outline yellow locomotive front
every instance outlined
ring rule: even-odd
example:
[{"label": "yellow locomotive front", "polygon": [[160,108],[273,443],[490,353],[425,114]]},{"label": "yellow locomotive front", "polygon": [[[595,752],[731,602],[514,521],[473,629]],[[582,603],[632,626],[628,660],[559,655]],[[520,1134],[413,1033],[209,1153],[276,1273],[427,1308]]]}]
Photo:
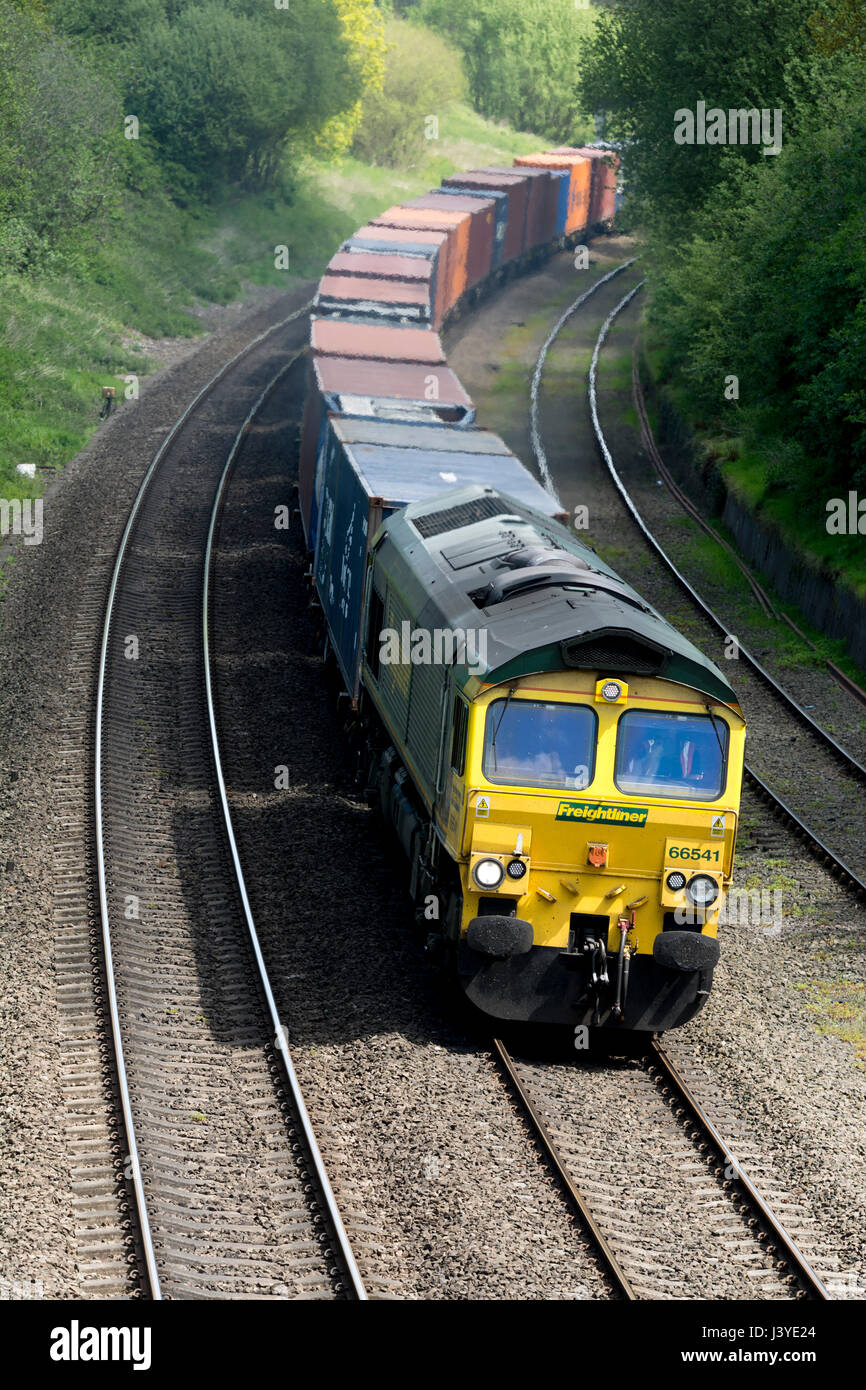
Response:
[{"label": "yellow locomotive front", "polygon": [[523,677],[516,684],[485,689],[466,709],[451,750],[444,802],[444,840],[461,876],[460,969],[468,997],[493,1016],[660,1031],[687,1021],[706,999],[718,953],[716,938],[719,912],[732,870],[743,764],[744,720],[738,707],[702,698],[694,690],[654,678],[598,678],[596,673],[571,671]]},{"label": "yellow locomotive front", "polygon": [[[361,723],[370,748],[371,788],[409,860],[416,910],[429,925],[432,945],[454,961],[467,997],[492,1017],[656,1032],[687,1022],[708,996],[718,955],[717,924],[733,865],[746,727],[735,694],[721,671],[593,553],[559,525],[489,488],[476,487],[410,506],[388,519],[373,543],[363,628]],[[444,636],[447,660],[430,659]]]}]

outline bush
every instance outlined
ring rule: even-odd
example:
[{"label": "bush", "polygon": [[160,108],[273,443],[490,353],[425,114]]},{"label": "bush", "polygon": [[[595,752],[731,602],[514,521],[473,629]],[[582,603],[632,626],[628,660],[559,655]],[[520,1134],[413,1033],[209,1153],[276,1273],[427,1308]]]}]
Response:
[{"label": "bush", "polygon": [[112,84],[82,60],[66,40],[53,35],[36,19],[7,9],[0,12],[0,61],[6,76],[0,98],[0,267],[27,268],[61,257],[101,228],[107,212],[116,205],[120,190],[123,134],[121,105]]},{"label": "bush", "polygon": [[142,134],[152,136],[168,168],[187,173],[193,190],[214,195],[225,183],[256,190],[272,183],[288,146],[311,138],[326,120],[353,102],[360,92],[360,75],[351,62],[335,5],[327,0],[291,0],[290,9],[267,8],[254,0],[210,0],[182,9],[173,23],[163,20],[141,39],[132,56],[130,107],[141,118]]},{"label": "bush", "polygon": [[[705,231],[676,248],[657,253],[653,320],[666,339],[670,367],[689,385],[691,403],[711,416],[727,417],[734,433],[746,428],[753,442],[788,435],[811,443],[810,478],[819,467],[825,480],[866,482],[866,387],[863,370],[866,347],[866,169],[861,155],[866,138],[866,99],[862,91],[862,70],[854,70],[827,109],[812,114],[812,123],[784,146],[780,156],[743,168],[710,196],[705,205]],[[785,462],[771,470],[773,483],[795,488],[805,480],[796,454],[773,444],[768,453]],[[740,381],[740,408],[721,405],[724,376],[735,373]]]},{"label": "bush", "polygon": [[441,112],[443,106],[464,96],[466,85],[459,51],[442,38],[423,27],[394,18],[386,27],[387,49],[383,90],[369,92],[363,102],[363,115],[354,140],[353,153],[370,163],[395,167],[409,165],[424,153],[427,117]]},{"label": "bush", "polygon": [[581,43],[593,30],[596,14],[593,8],[578,8],[572,0],[472,0],[424,0],[419,10],[426,22],[452,40],[462,51],[472,102],[481,113],[493,119],[508,121],[518,129],[537,131],[554,143],[581,140],[587,136],[588,122],[578,89],[578,69]]}]

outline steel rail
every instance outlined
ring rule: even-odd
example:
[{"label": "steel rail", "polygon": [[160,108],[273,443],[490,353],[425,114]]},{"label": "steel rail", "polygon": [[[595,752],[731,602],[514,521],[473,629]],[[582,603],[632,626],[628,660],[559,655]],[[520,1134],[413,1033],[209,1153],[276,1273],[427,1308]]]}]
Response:
[{"label": "steel rail", "polygon": [[[820,655],[818,647],[800,628],[787,613],[776,611],[769,596],[750,569],[726,539],[707,523],[697,507],[678,485],[662,457],[654,438],[647,412],[644,394],[639,375],[637,355],[637,340],[635,340],[632,371],[633,396],[640,421],[642,441],[647,449],[664,484],[683,508],[712,539],[726,550],[743,574],[765,614],[775,621],[782,620],[790,627],[805,645]],[[823,658],[825,667],[835,682],[860,704],[866,708],[866,691],[835,663],[827,658]]]},{"label": "steel rail", "polygon": [[635,256],[622,263],[600,278],[577,298],[560,316],[548,335],[539,352],[530,385],[530,430],[531,444],[543,485],[549,491],[556,501],[560,501],[553,480],[541,439],[538,415],[538,397],[543,370],[549,348],[569,318],[602,286],[633,264],[639,257]]},{"label": "steel rail", "polygon": [[649,420],[639,374],[637,354],[637,339],[635,339],[632,357],[632,378],[633,398],[640,423],[642,441],[668,491],[704,532],[728,553],[743,575],[766,616],[776,621],[779,617],[767,593],[753,575],[748,567],[727,540],[723,537],[705,520],[699,509],[679,487],[661,455],[655,441]]},{"label": "steel rail", "polygon": [[774,1243],[781,1247],[788,1261],[813,1297],[823,1300],[831,1300],[831,1295],[796,1243],[743,1169],[733,1152],[702,1106],[668,1052],[658,1039],[654,1038],[650,1046],[650,1056],[662,1075],[664,1081],[687,1110],[691,1118],[704,1137],[708,1138],[723,1163],[733,1170],[750,1204],[758,1214],[762,1224]]},{"label": "steel rail", "polygon": [[274,1045],[282,1061],[293,1101],[326,1210],[353,1293],[358,1300],[367,1302],[368,1296],[333,1191],[315,1135],[289,1050],[287,1028],[280,1018],[254,920],[238,849],[222,766],[212,678],[212,651],[210,639],[211,581],[215,537],[230,474],[244,439],[264,403],[306,349],[300,349],[271,380],[254,403],[239,430],[230,449],[214,499],[204,555],[201,616],[205,692],[214,768],[225,829],[242,908],[273,1032]]},{"label": "steel rail", "polygon": [[108,650],[116,594],[131,535],[149,485],[168,449],[192,413],[228,371],[267,337],[309,311],[313,301],[309,301],[298,309],[251,340],[215,373],[196,395],[169,431],[153,458],[138,489],[118,546],[106,601],[99,655],[94,730],[94,823],[99,903],[107,993],[121,1108],[132,1174],[133,1188],[150,1294],[154,1300],[161,1300],[162,1294],[140,1163],[126,1069],[116,988],[108,902],[103,821],[102,755],[103,721]]},{"label": "steel rail", "polygon": [[[725,637],[730,637],[730,629],[698,593],[674,563],[649,529],[622,481],[615,465],[600,425],[597,406],[597,370],[599,356],[613,321],[645,284],[645,279],[632,289],[612,310],[601,329],[592,358],[589,374],[589,398],[593,427],[602,456],[624,503],[649,544],[702,611]],[[738,652],[799,719],[807,725],[817,738],[831,748],[854,773],[866,780],[866,767],[859,762],[804,710],[790,694],[743,645],[738,643]]]},{"label": "steel rail", "polygon": [[624,1298],[630,1301],[638,1301],[638,1296],[582,1194],[574,1183],[547,1124],[524,1086],[505,1046],[499,1038],[493,1038],[493,1048],[518,1098],[547,1157],[578,1215],[593,1241],[605,1265]]},{"label": "steel rail", "polygon": [[[646,281],[640,281],[611,311],[601,329],[592,357],[589,373],[589,399],[593,428],[600,451],[619,494],[645,539],[701,611],[726,638],[730,635],[728,627],[715,613],[678,568],[648,527],[618,473],[601,426],[598,412],[597,375],[599,356],[613,321],[643,286]],[[793,824],[806,842],[815,849],[819,857],[829,859],[839,875],[860,893],[866,895],[866,883],[776,794],[747,763],[744,769],[748,778]],[[816,723],[746,648],[738,644],[738,652],[794,714],[855,773],[866,780],[866,769],[855,759],[824,729]]]}]

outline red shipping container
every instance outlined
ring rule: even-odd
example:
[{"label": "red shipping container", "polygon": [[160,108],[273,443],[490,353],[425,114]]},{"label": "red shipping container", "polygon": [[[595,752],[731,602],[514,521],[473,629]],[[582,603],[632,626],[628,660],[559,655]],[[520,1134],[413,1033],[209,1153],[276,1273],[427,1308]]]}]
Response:
[{"label": "red shipping container", "polygon": [[340,251],[332,257],[326,269],[326,274],[347,275],[411,282],[426,283],[432,279],[432,264],[426,258],[362,251]]},{"label": "red shipping container", "polygon": [[433,310],[431,320],[434,327],[440,327],[449,306],[447,296],[450,277],[449,258],[453,253],[454,232],[450,228],[446,230],[430,230],[425,228],[388,226],[369,223],[359,229],[352,239],[373,241],[380,240],[385,244],[399,242],[430,245],[436,248],[436,268]]},{"label": "red shipping container", "polygon": [[568,170],[570,177],[568,214],[565,226],[566,235],[584,231],[588,224],[592,166],[592,161],[581,155],[540,153],[516,157],[515,164],[520,167],[535,167],[553,170]]},{"label": "red shipping container", "polygon": [[314,354],[358,358],[375,358],[388,361],[442,364],[446,361],[439,335],[430,329],[360,321],[350,321],[333,317],[311,318],[311,346]]},{"label": "red shipping container", "polygon": [[524,248],[524,236],[526,213],[530,184],[529,178],[523,171],[513,170],[499,174],[483,170],[475,170],[468,173],[449,176],[443,180],[443,187],[452,187],[486,188],[507,193],[509,200],[508,218],[503,253],[503,263],[519,257]]},{"label": "red shipping container", "polygon": [[403,317],[421,321],[430,319],[430,282],[415,283],[358,276],[326,274],[319,283],[314,305],[317,309],[351,312],[368,312],[379,313],[384,317],[399,318]]},{"label": "red shipping container", "polygon": [[495,231],[495,203],[482,198],[453,196],[433,193],[410,201],[406,206],[417,210],[442,210],[458,213],[469,213],[471,220],[467,261],[466,289],[470,289],[489,275],[492,266]]},{"label": "red shipping container", "polygon": [[[441,209],[422,210],[397,205],[374,219],[370,225],[396,229],[444,231],[449,237],[447,268],[447,275],[442,282],[442,296],[437,292],[437,315],[442,305],[442,317],[461,296],[467,287],[467,267],[471,218],[468,213],[456,213]],[[443,320],[437,316],[434,320],[436,327]]]},{"label": "red shipping container", "polygon": [[453,371],[443,364],[393,362],[379,359],[317,355],[312,359],[309,371],[300,449],[298,486],[303,530],[308,546],[313,545],[315,482],[318,456],[326,408],[336,408],[336,398],[347,397],[426,407],[448,422],[471,424],[475,415],[473,403]]},{"label": "red shipping container", "polygon": [[614,219],[619,156],[612,151],[587,147],[561,147],[552,153],[561,154],[575,154],[590,158],[593,162],[589,216],[589,226],[612,227]]}]

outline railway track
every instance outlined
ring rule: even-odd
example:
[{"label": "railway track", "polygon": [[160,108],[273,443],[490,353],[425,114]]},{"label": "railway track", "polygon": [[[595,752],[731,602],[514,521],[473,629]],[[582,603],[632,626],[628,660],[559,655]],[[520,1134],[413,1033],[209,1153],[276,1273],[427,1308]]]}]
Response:
[{"label": "railway track", "polygon": [[[162,442],[141,484],[116,555],[102,629],[93,735],[93,826],[103,981],[122,1124],[116,1145],[125,1155],[127,1247],[134,1226],[140,1292],[148,1297],[210,1298],[367,1297],[310,1124],[261,952],[235,841],[222,771],[211,663],[211,569],[221,506],[230,471],[257,411],[304,351],[307,304],[248,344],[207,383]],[[109,1225],[94,1227],[95,1257],[118,1243]],[[250,405],[240,430],[236,429],[238,398]],[[232,392],[216,389],[231,375]],[[274,375],[274,353],[283,363]]]},{"label": "railway track", "polygon": [[[605,466],[622,501],[650,549],[709,626],[714,639],[730,637],[730,629],[698,593],[648,527],[616,467],[600,421],[598,407],[598,366],[600,354],[613,322],[644,285],[642,280],[613,307],[601,328],[595,346],[589,371],[589,400],[593,431]],[[807,732],[814,748],[826,762],[824,787],[833,786],[841,809],[860,798],[866,777],[866,768],[798,704],[751,652],[738,644],[738,654],[745,667],[778,704],[780,719],[794,718]],[[756,795],[771,806],[823,863],[861,899],[866,898],[866,876],[861,865],[832,845],[750,764],[746,764],[745,777]],[[536,448],[540,443],[537,419],[537,397],[541,374],[538,366],[533,381],[530,414],[536,460],[540,470],[548,464]],[[569,309],[560,318],[542,348],[544,354],[569,316]],[[583,295],[571,306],[572,310],[582,304],[587,296]],[[771,609],[770,599],[760,590],[764,603]]]},{"label": "railway track", "polygon": [[794,1237],[752,1179],[660,1041],[652,1041],[645,1056],[564,1065],[513,1056],[501,1039],[494,1039],[494,1053],[534,1139],[594,1245],[615,1294],[622,1298],[829,1299],[828,1287]]}]

